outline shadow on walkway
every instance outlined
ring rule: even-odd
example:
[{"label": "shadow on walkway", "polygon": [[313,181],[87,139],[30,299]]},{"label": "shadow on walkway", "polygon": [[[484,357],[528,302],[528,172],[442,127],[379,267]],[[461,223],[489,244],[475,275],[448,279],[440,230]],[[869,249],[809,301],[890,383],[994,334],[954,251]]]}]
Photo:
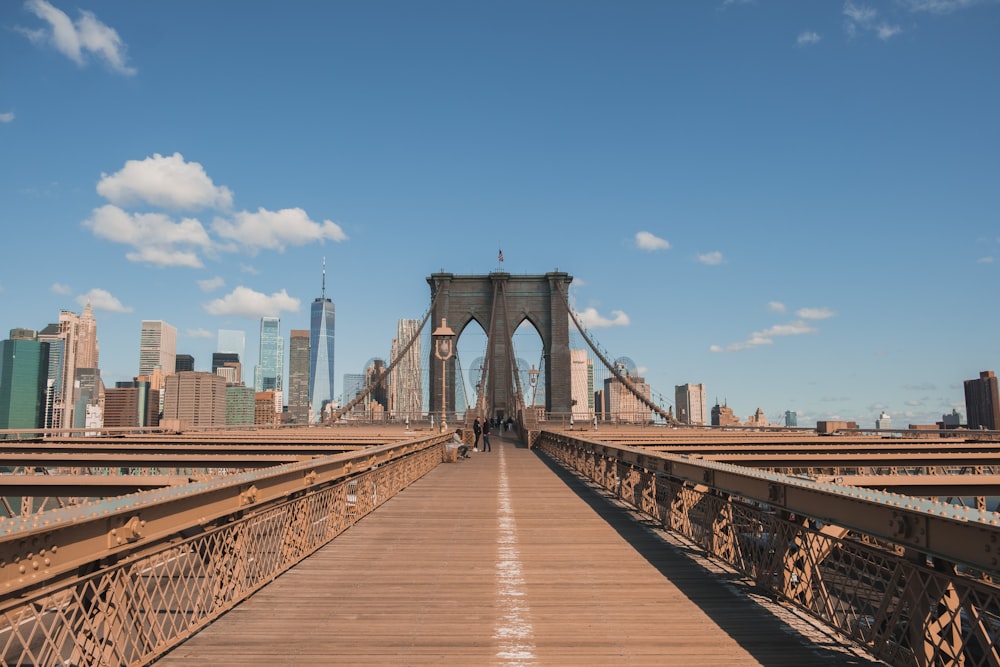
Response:
[{"label": "shadow on walkway", "polygon": [[[565,468],[540,451],[533,450],[537,457],[644,558],[700,608],[723,630],[765,667],[794,665],[849,666],[869,666],[886,664],[861,654],[862,650],[832,630],[823,629],[796,612],[765,598],[759,599],[743,576],[722,566],[707,569],[714,565],[701,550],[680,540],[668,541],[665,530],[659,523],[620,501],[584,478]],[[790,651],[787,641],[776,645],[767,639],[784,634],[801,637],[799,649]]]}]

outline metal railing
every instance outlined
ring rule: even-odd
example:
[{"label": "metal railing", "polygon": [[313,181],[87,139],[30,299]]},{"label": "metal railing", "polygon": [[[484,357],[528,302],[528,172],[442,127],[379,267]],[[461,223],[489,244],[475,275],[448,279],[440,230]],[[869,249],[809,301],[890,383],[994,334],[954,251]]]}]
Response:
[{"label": "metal railing", "polygon": [[447,434],[402,444],[390,445],[247,473],[181,490],[162,490],[63,510],[26,519],[7,519],[0,528],[0,572],[4,592],[0,596],[0,659],[3,665],[141,665],[151,662],[307,557],[441,462]]},{"label": "metal railing", "polygon": [[[992,581],[1000,572],[1000,515],[954,507],[954,511],[913,497],[907,505],[899,496],[808,482],[780,475],[744,470],[626,447],[613,447],[542,431],[534,445],[561,464],[585,476],[747,576],[762,590],[795,606],[869,648],[875,656],[897,666],[1000,666],[1000,588]],[[948,540],[930,539],[924,532],[948,534]],[[860,528],[870,522],[884,527]]]}]

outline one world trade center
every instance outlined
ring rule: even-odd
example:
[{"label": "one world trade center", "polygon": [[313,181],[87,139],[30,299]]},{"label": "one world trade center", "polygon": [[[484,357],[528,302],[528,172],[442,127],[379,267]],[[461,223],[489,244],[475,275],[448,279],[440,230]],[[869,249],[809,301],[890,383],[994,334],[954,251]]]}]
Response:
[{"label": "one world trade center", "polygon": [[325,278],[326,274],[324,257],[321,296],[313,301],[311,308],[310,339],[309,400],[313,423],[318,423],[322,421],[326,406],[333,400],[334,359],[335,309],[333,302],[325,296]]}]

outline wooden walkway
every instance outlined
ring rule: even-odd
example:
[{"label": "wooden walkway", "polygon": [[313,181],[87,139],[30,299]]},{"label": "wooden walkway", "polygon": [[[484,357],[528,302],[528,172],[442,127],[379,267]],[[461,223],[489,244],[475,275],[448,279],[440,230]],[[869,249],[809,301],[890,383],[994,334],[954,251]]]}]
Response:
[{"label": "wooden walkway", "polygon": [[493,453],[471,453],[472,459],[442,465],[288,573],[156,663],[161,666],[480,665],[762,665],[780,667],[877,664],[806,623],[779,605],[748,594],[738,577],[697,556],[697,552],[640,520],[605,496],[511,439],[493,436]]}]

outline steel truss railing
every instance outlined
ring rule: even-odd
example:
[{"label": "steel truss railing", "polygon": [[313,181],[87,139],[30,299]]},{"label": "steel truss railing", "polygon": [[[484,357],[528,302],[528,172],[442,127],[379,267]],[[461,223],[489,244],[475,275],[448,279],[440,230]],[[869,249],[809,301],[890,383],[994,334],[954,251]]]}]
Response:
[{"label": "steel truss railing", "polygon": [[[1000,589],[992,580],[1000,573],[995,560],[1000,551],[1000,530],[994,517],[974,511],[943,517],[944,511],[933,511],[923,522],[912,519],[920,500],[915,498],[905,513],[885,507],[871,515],[897,518],[885,521],[884,529],[859,530],[869,519],[850,520],[852,513],[864,513],[863,503],[850,506],[827,502],[825,512],[795,489],[809,487],[808,482],[774,474],[745,470],[743,485],[731,479],[742,474],[732,466],[697,462],[667,454],[652,453],[629,447],[616,447],[542,431],[534,445],[567,468],[576,471],[746,575],[760,588],[795,606],[869,648],[875,656],[894,665],[909,667],[951,666],[974,667],[1000,665]],[[961,514],[963,519],[951,533],[954,548],[934,540],[933,550],[914,548],[915,533],[938,529]],[[836,494],[828,485],[816,484],[814,492]],[[842,487],[842,493],[853,496],[855,491]],[[985,521],[970,521],[981,514]]]},{"label": "steel truss railing", "polygon": [[236,476],[217,483],[197,485],[169,496],[160,491],[134,495],[129,502],[115,501],[99,510],[84,506],[59,511],[75,514],[68,523],[53,519],[46,528],[43,514],[17,531],[10,528],[0,536],[0,568],[4,576],[0,605],[0,657],[4,666],[111,665],[142,665],[151,662],[270,582],[442,462],[442,443],[451,437],[447,434],[400,445],[389,445]]}]

